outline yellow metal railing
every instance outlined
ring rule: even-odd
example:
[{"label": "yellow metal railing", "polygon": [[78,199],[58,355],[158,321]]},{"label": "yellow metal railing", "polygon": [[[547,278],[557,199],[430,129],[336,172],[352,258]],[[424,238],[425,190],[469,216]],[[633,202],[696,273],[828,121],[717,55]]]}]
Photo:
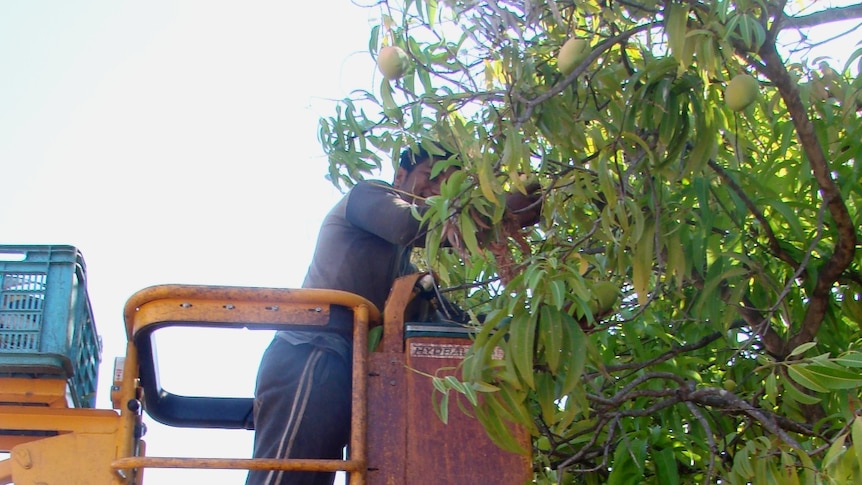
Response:
[{"label": "yellow metal railing", "polygon": [[[209,325],[236,326],[252,329],[286,329],[292,327],[325,327],[328,322],[328,305],[339,305],[352,309],[354,317],[353,337],[352,414],[349,449],[351,458],[345,460],[297,459],[184,458],[136,456],[130,452],[110,464],[116,471],[143,468],[176,468],[314,471],[344,471],[350,474],[350,484],[364,484],[367,465],[367,451],[366,436],[368,328],[371,323],[380,324],[380,311],[367,300],[357,295],[343,291],[314,289],[281,289],[168,285],[148,288],[136,293],[127,303],[124,314],[128,336],[131,341],[152,326],[162,326],[170,322],[180,322],[184,325],[205,324]],[[126,369],[134,365],[128,359],[138,360],[134,352],[127,352]]]}]

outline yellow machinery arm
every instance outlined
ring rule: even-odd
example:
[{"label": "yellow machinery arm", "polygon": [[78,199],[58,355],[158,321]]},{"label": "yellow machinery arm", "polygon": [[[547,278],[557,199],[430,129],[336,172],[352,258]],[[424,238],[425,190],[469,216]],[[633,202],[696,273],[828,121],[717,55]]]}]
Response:
[{"label": "yellow machinery arm", "polygon": [[[477,483],[520,484],[530,480],[530,458],[498,450],[488,439],[476,420],[452,413],[448,427],[431,412],[431,380],[408,369],[415,368],[432,375],[439,366],[457,366],[457,359],[422,361],[419,354],[411,354],[405,335],[405,315],[414,298],[416,274],[397,280],[382,315],[374,305],[358,295],[332,290],[163,285],[142,289],[128,300],[124,314],[128,342],[124,363],[111,392],[112,410],[65,408],[62,397],[64,382],[50,379],[0,378],[0,402],[10,404],[0,405],[0,450],[12,451],[8,459],[0,461],[0,484],[87,485],[123,485],[142,484],[144,468],[194,468],[347,471],[351,485],[419,483],[432,472],[439,483]],[[147,456],[142,434],[143,411],[162,423],[183,427],[252,428],[252,398],[204,398],[173,395],[160,388],[153,344],[153,333],[171,326],[241,328],[260,330],[325,328],[332,304],[348,308],[354,314],[352,414],[349,460],[272,460],[268,459]],[[384,324],[382,346],[368,355],[368,327]],[[529,437],[520,430],[512,430],[529,449]],[[470,344],[446,341],[438,345],[463,347]]]}]

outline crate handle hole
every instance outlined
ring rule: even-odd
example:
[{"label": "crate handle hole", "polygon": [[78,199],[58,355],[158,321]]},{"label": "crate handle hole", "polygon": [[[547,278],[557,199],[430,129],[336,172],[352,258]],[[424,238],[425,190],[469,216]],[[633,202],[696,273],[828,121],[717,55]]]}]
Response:
[{"label": "crate handle hole", "polygon": [[27,254],[22,252],[0,252],[0,261],[9,262],[16,262],[25,261]]}]

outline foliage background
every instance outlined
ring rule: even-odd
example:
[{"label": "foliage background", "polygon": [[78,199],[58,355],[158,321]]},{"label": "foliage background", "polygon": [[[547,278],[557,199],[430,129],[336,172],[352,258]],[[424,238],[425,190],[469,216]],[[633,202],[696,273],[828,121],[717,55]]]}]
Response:
[{"label": "foliage background", "polygon": [[[461,374],[462,381],[439,380],[445,407],[450,393],[468,398],[491,436],[504,448],[517,449],[505,426],[514,421],[531,432],[536,483],[862,483],[862,420],[859,416],[862,357],[862,271],[859,254],[862,136],[861,48],[842,66],[809,55],[808,29],[862,17],[862,6],[810,1],[731,0],[413,1],[370,4],[381,12],[381,22],[371,30],[369,51],[373,57],[385,44],[403,47],[411,61],[406,75],[396,80],[381,79],[379,92],[356,91],[320,124],[319,137],[329,157],[331,182],[345,188],[385,167],[403,148],[432,139],[456,154],[462,170],[449,179],[425,216],[431,230],[424,258],[454,299],[476,314],[487,314]],[[540,184],[542,215],[539,225],[523,231],[511,225],[504,196]],[[723,96],[727,83],[737,74],[751,74],[760,82],[756,101],[739,112],[728,109]],[[558,71],[556,56],[564,41],[574,37],[589,41],[589,52],[568,75]],[[836,39],[858,36],[858,31],[836,32]],[[503,360],[491,359],[497,346],[505,351]]]}]

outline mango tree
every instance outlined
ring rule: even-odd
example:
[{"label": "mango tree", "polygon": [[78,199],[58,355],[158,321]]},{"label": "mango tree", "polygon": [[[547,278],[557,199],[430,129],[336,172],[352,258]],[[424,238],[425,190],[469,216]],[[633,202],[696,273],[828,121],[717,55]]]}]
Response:
[{"label": "mango tree", "polygon": [[[445,182],[442,195],[429,200],[427,249],[419,255],[451,297],[475,315],[476,337],[458,381],[440,381],[442,406],[466,402],[500,447],[533,454],[536,483],[862,483],[862,267],[858,233],[862,222],[862,81],[857,77],[862,50],[849,50],[845,63],[813,56],[810,29],[829,28],[832,43],[851,42],[837,21],[862,18],[862,5],[838,6],[827,1],[729,0],[380,1],[370,8],[381,15],[367,46],[373,59],[388,45],[402,48],[408,62],[370,89],[340,102],[332,116],[321,120],[319,137],[329,157],[331,182],[343,188],[378,172],[406,147],[429,141],[458,155],[450,161],[462,168]],[[532,190],[543,210],[539,225],[523,230],[510,223],[505,194]],[[512,423],[527,428],[533,436],[532,450],[520,450],[507,431]]]}]

